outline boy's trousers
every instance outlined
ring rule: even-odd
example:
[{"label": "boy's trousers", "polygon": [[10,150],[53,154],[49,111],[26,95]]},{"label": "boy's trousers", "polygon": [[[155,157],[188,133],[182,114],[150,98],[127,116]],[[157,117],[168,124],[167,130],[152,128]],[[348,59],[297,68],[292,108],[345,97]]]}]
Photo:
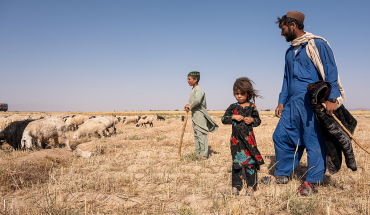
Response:
[{"label": "boy's trousers", "polygon": [[207,134],[205,134],[195,129],[194,130],[194,134],[195,146],[195,150],[197,154],[198,152],[201,156],[208,157],[208,139]]}]

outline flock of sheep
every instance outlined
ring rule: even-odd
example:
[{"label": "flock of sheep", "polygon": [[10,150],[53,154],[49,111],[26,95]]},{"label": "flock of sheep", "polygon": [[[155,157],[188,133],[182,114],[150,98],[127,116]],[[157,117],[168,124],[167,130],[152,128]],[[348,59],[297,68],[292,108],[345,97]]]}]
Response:
[{"label": "flock of sheep", "polygon": [[[149,126],[153,127],[154,116],[147,116],[143,117],[137,116],[92,116],[84,115],[62,116],[49,116],[45,117],[37,116],[38,117],[32,116],[25,117],[16,115],[0,118],[0,141],[5,141],[15,149],[26,148],[31,148],[36,145],[41,148],[45,148],[45,143],[50,139],[54,140],[55,144],[59,144],[58,138],[61,138],[65,144],[67,150],[71,150],[68,139],[64,133],[70,130],[74,131],[72,139],[79,139],[83,137],[96,135],[105,136],[110,136],[116,132],[115,125],[120,122],[124,124],[135,123],[137,127],[149,125]],[[165,120],[162,116],[157,116],[157,120]],[[112,132],[108,132],[110,128],[113,128]]]}]

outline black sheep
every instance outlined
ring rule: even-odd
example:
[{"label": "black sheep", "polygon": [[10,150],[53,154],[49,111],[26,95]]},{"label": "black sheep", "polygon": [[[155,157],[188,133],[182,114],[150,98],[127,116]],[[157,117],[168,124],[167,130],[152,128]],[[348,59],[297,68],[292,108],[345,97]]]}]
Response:
[{"label": "black sheep", "polygon": [[28,119],[26,120],[20,121],[16,121],[9,124],[0,134],[0,140],[4,140],[11,146],[15,149],[17,149],[21,148],[21,142],[23,134],[23,132],[27,126],[30,122],[34,121],[35,120]]},{"label": "black sheep", "polygon": [[165,118],[161,116],[157,115],[157,120],[161,120],[160,121],[162,120],[165,121]]}]

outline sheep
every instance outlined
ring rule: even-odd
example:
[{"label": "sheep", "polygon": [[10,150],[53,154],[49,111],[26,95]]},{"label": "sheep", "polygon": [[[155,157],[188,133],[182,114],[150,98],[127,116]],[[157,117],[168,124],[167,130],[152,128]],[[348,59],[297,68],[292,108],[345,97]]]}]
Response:
[{"label": "sheep", "polygon": [[72,121],[73,118],[66,118],[65,121],[66,127],[67,125],[67,130],[71,130],[74,131],[75,127],[73,126]]},{"label": "sheep", "polygon": [[29,115],[29,117],[27,118],[34,120],[43,119],[44,117],[40,115]]},{"label": "sheep", "polygon": [[78,130],[74,133],[73,138],[74,139],[79,139],[85,136],[88,136],[97,134],[101,136],[105,136],[104,131],[109,128],[108,127],[106,123],[102,123],[102,122],[104,119],[107,120],[105,118],[101,120],[88,120],[78,128]]},{"label": "sheep", "polygon": [[0,121],[0,131],[4,130],[7,126],[9,126],[10,123],[17,121],[22,121],[28,119],[28,117],[17,115],[12,115],[10,116],[5,118],[1,118]]},{"label": "sheep", "polygon": [[157,120],[161,120],[160,121],[162,120],[165,121],[165,118],[161,116],[157,115]]},{"label": "sheep", "polygon": [[58,118],[50,118],[46,119],[43,119],[31,122],[28,124],[23,133],[21,144],[22,149],[24,147],[31,148],[35,141],[40,148],[42,147],[42,142],[46,142],[48,139],[53,138],[55,143],[59,145],[58,137],[62,138],[66,145],[67,150],[71,150],[68,139],[65,135],[65,131],[67,130],[67,127],[62,119]]},{"label": "sheep", "polygon": [[70,118],[65,119],[65,122],[68,127],[68,129],[70,129],[74,131],[77,130],[80,125],[81,125],[87,120],[92,118],[91,116],[83,115],[74,115]]},{"label": "sheep", "polygon": [[[98,117],[95,119],[89,119],[93,121],[96,120],[94,121],[99,121],[99,120],[103,123],[105,123],[107,127],[106,131],[109,133],[109,128],[113,127],[113,130],[111,134],[109,134],[109,136],[117,132],[116,131],[115,125],[120,121],[116,118],[118,117],[112,116],[100,116],[102,117]],[[107,120],[109,121],[106,121]]]},{"label": "sheep", "polygon": [[78,139],[82,137],[97,134],[101,136],[106,136],[104,132],[110,133],[109,132],[109,128],[114,127],[112,133],[108,135],[109,136],[116,132],[114,125],[118,123],[118,119],[116,117],[112,116],[98,116],[98,117],[90,119],[85,121],[85,123],[81,125],[79,129],[77,130],[73,136],[74,139]]},{"label": "sheep", "polygon": [[139,127],[141,124],[141,126],[145,125],[146,128],[146,124],[149,124],[151,128],[152,126],[153,128],[153,122],[154,118],[152,117],[146,117],[144,120],[144,118],[139,120],[137,124],[136,123],[136,127]]},{"label": "sheep", "polygon": [[35,120],[29,119],[21,121],[16,121],[9,124],[0,134],[0,140],[4,140],[11,146],[15,149],[20,149],[21,147],[21,142],[24,131],[28,124]]},{"label": "sheep", "polygon": [[127,124],[133,122],[133,123],[137,123],[141,118],[140,116],[127,116],[122,119],[124,119],[123,124]]}]

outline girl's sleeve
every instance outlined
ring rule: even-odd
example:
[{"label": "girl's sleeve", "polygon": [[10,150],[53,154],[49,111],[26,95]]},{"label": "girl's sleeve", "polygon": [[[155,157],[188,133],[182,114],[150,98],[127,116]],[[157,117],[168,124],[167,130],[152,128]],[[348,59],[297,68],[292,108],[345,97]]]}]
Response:
[{"label": "girl's sleeve", "polygon": [[251,117],[255,120],[254,121],[252,124],[253,127],[257,127],[261,124],[261,120],[259,116],[259,113],[255,105],[253,103],[254,109],[253,108],[252,113]]},{"label": "girl's sleeve", "polygon": [[223,124],[232,124],[233,122],[232,118],[233,114],[233,109],[230,105],[230,107],[228,107],[223,116],[222,119],[221,118]]}]

